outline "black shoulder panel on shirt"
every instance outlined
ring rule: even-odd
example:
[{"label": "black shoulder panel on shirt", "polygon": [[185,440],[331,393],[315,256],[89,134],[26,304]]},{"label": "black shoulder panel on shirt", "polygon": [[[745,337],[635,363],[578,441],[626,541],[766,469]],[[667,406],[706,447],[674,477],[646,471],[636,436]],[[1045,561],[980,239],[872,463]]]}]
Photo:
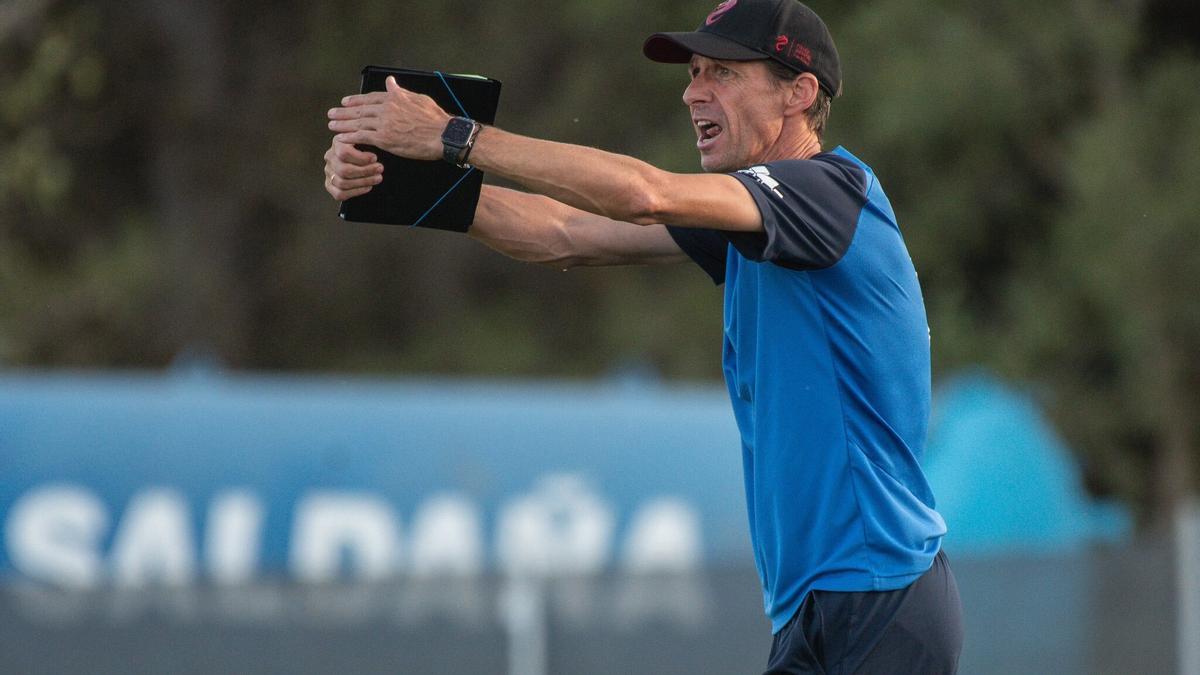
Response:
[{"label": "black shoulder panel on shirt", "polygon": [[807,160],[785,160],[751,167],[731,174],[745,186],[755,200],[762,215],[765,232],[727,232],[728,241],[746,258],[759,262],[768,261],[793,269],[808,270],[829,268],[839,262],[853,241],[861,210],[866,202],[869,185],[867,172],[852,161],[831,153],[823,153]]},{"label": "black shoulder panel on shirt", "polygon": [[666,225],[668,232],[684,252],[713,279],[716,285],[724,284],[728,243],[724,233],[715,230],[681,227]]}]

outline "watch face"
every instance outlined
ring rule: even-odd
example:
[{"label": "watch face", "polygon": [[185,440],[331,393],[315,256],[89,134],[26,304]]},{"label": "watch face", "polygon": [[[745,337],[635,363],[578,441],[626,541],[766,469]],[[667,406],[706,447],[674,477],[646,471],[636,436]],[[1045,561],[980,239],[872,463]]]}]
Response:
[{"label": "watch face", "polygon": [[460,117],[454,117],[448,124],[444,132],[442,139],[444,143],[460,147],[465,146],[474,127],[474,122]]}]

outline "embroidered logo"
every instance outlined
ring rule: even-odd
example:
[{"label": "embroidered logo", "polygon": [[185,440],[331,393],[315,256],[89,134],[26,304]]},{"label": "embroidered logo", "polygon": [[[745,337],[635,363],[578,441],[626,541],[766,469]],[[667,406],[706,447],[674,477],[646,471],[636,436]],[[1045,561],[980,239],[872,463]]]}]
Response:
[{"label": "embroidered logo", "polygon": [[784,57],[794,60],[799,61],[808,67],[812,66],[813,55],[810,48],[803,43],[785,34],[780,34],[775,38],[774,45],[774,51],[778,53],[782,53]]},{"label": "embroidered logo", "polygon": [[779,190],[780,183],[771,176],[768,168],[762,165],[758,165],[745,169],[739,170],[739,172],[748,175],[761,185],[770,190],[781,199],[785,198]]},{"label": "embroidered logo", "polygon": [[792,58],[800,61],[807,66],[812,66],[812,54],[810,49],[806,45],[796,42],[791,53]]},{"label": "embroidered logo", "polygon": [[738,0],[724,0],[707,16],[705,23],[707,25],[712,25],[722,18],[724,14],[737,5]]}]

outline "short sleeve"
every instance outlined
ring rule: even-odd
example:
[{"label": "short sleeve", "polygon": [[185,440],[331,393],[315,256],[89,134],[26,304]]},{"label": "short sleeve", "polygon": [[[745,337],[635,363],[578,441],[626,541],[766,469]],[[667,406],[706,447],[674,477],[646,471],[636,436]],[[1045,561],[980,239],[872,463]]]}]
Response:
[{"label": "short sleeve", "polygon": [[681,227],[666,225],[668,232],[684,252],[705,272],[712,278],[716,285],[724,284],[728,247],[728,240],[723,232],[706,229]]},{"label": "short sleeve", "polygon": [[787,160],[755,166],[730,174],[741,182],[753,197],[761,213],[765,232],[725,232],[730,243],[746,258],[760,262],[773,262],[789,268],[803,270],[823,269],[835,265],[847,251],[854,236],[860,213],[867,200],[868,174],[858,165],[831,154],[824,154],[808,160]]}]

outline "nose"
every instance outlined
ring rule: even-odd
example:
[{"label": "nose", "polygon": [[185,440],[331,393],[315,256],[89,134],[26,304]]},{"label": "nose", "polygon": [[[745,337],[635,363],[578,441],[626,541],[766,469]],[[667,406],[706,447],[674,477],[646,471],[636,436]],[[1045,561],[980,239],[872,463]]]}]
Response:
[{"label": "nose", "polygon": [[709,100],[710,94],[708,87],[704,82],[703,74],[692,79],[683,92],[682,101],[689,107],[702,102]]}]

